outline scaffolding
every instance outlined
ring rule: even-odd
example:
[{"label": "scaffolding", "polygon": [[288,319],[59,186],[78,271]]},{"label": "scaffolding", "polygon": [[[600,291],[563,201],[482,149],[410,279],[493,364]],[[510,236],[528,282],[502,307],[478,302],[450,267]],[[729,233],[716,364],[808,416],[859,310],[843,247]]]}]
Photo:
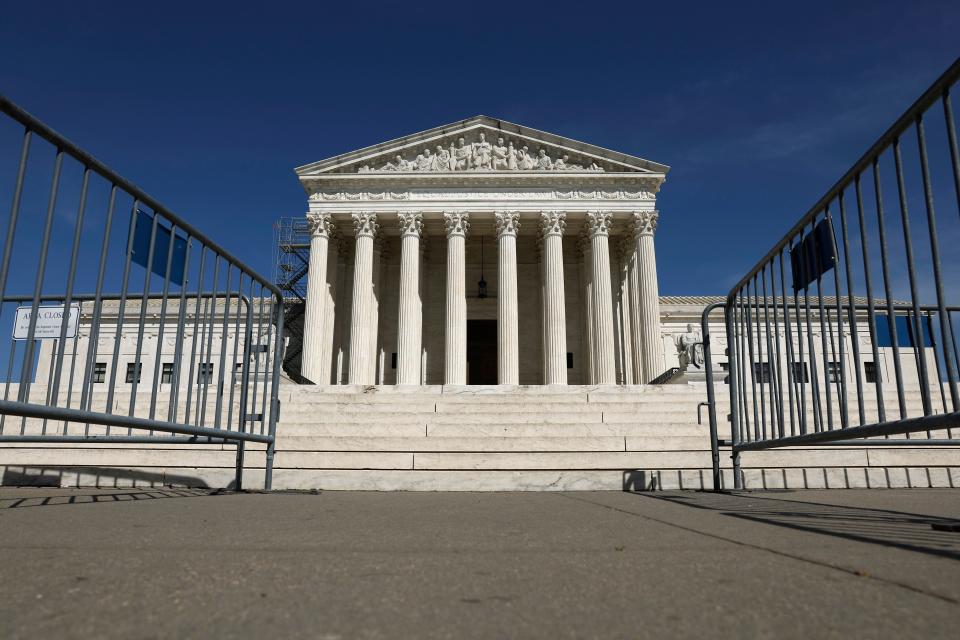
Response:
[{"label": "scaffolding", "polygon": [[300,371],[302,349],[303,329],[309,260],[310,234],[306,217],[281,217],[274,223],[274,250],[273,283],[283,294],[286,327],[287,343],[283,363],[283,370],[294,379],[301,380]]}]

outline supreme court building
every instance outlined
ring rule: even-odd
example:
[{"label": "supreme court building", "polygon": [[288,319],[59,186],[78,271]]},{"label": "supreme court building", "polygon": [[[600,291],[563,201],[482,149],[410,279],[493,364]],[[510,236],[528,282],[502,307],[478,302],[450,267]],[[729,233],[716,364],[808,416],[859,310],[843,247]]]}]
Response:
[{"label": "supreme court building", "polygon": [[655,199],[669,166],[484,116],[479,116],[299,167],[296,172],[308,196],[311,235],[301,374],[316,384],[406,385],[449,384],[643,384],[665,372],[665,345],[661,332],[654,239],[659,217]]}]

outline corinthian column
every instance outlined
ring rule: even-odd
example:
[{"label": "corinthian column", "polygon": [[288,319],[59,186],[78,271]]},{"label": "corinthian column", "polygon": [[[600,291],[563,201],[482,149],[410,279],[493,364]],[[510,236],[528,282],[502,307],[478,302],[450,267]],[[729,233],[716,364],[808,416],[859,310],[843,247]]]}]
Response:
[{"label": "corinthian column", "polygon": [[516,241],[519,224],[519,212],[497,212],[496,223],[498,246],[498,366],[498,383],[502,385],[514,385],[519,384],[517,266]]},{"label": "corinthian column", "polygon": [[466,384],[466,309],[465,286],[465,238],[469,228],[468,213],[444,213],[447,239],[446,308],[445,349],[445,384],[460,385]]},{"label": "corinthian column", "polygon": [[301,374],[315,384],[325,384],[329,382],[329,372],[323,368],[322,355],[324,343],[325,310],[327,299],[327,282],[328,248],[332,226],[330,213],[310,213],[306,216],[311,235],[308,270],[307,293],[305,307],[302,352]]},{"label": "corinthian column", "polygon": [[[325,288],[325,298],[323,341],[321,353],[321,369],[325,384],[330,382],[333,374],[333,357],[338,319],[337,304],[338,306],[337,293],[339,275],[340,249],[341,241],[340,234],[336,229],[332,229],[328,243],[327,282]],[[334,378],[333,383],[337,385],[338,381]]]},{"label": "corinthian column", "polygon": [[612,215],[608,212],[589,212],[587,218],[591,247],[591,277],[593,284],[591,311],[594,323],[595,347],[594,345],[594,384],[616,384],[616,377],[613,326],[613,309],[609,253],[609,231]]},{"label": "corinthian column", "polygon": [[371,339],[371,319],[373,312],[374,297],[373,286],[374,238],[378,230],[376,213],[354,213],[352,217],[355,230],[355,247],[350,342],[349,384],[369,385],[374,383],[373,368],[373,343]]},{"label": "corinthian column", "polygon": [[420,237],[422,230],[422,213],[397,213],[401,236],[401,257],[399,298],[397,384],[420,385],[422,330],[422,304],[420,288]]},{"label": "corinthian column", "polygon": [[637,297],[635,313],[639,327],[640,358],[642,365],[642,377],[639,382],[646,383],[664,372],[665,366],[660,324],[659,299],[653,234],[657,226],[659,213],[655,211],[634,213],[635,249],[635,264],[637,287]]},{"label": "corinthian column", "polygon": [[541,225],[543,237],[544,267],[544,301],[546,336],[545,384],[567,384],[566,351],[566,327],[562,238],[565,225],[565,213],[561,212],[541,212]]}]

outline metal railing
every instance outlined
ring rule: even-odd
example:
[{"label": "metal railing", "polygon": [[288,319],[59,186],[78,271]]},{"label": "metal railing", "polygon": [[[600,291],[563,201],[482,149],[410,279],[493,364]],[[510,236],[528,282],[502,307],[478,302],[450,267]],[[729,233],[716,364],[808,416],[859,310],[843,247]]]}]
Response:
[{"label": "metal railing", "polygon": [[[13,338],[0,358],[6,362],[0,411],[0,443],[70,443],[219,444],[236,446],[235,489],[241,489],[246,442],[265,444],[265,488],[271,488],[279,403],[278,390],[284,327],[283,302],[278,288],[153,198],[6,98],[0,95],[0,142],[19,142],[19,155],[8,167],[0,154],[0,172],[11,171],[11,185],[0,183],[0,195],[11,199],[0,266],[0,331],[10,330]],[[9,293],[7,285],[33,284],[25,293]]]},{"label": "metal railing", "polygon": [[[790,446],[835,445],[960,444],[951,429],[960,427],[960,394],[958,388],[957,314],[960,310],[960,159],[950,91],[960,77],[960,63],[958,59],[730,291],[725,302],[704,309],[703,322],[715,488],[720,489],[719,446],[731,446],[735,488],[742,488],[741,452]],[[714,366],[723,355],[729,384],[730,441],[719,439]],[[709,315],[720,308],[724,310],[725,351],[711,347]],[[888,436],[912,434],[922,437],[895,441]],[[935,204],[942,206],[938,219]]]}]

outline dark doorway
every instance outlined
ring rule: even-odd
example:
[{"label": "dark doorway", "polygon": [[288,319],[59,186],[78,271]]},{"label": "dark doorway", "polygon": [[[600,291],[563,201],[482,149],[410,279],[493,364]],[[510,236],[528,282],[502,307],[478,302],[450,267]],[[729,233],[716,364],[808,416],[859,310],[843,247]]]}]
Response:
[{"label": "dark doorway", "polygon": [[467,320],[467,350],[468,372],[468,384],[475,385],[490,385],[497,384],[497,320]]}]

